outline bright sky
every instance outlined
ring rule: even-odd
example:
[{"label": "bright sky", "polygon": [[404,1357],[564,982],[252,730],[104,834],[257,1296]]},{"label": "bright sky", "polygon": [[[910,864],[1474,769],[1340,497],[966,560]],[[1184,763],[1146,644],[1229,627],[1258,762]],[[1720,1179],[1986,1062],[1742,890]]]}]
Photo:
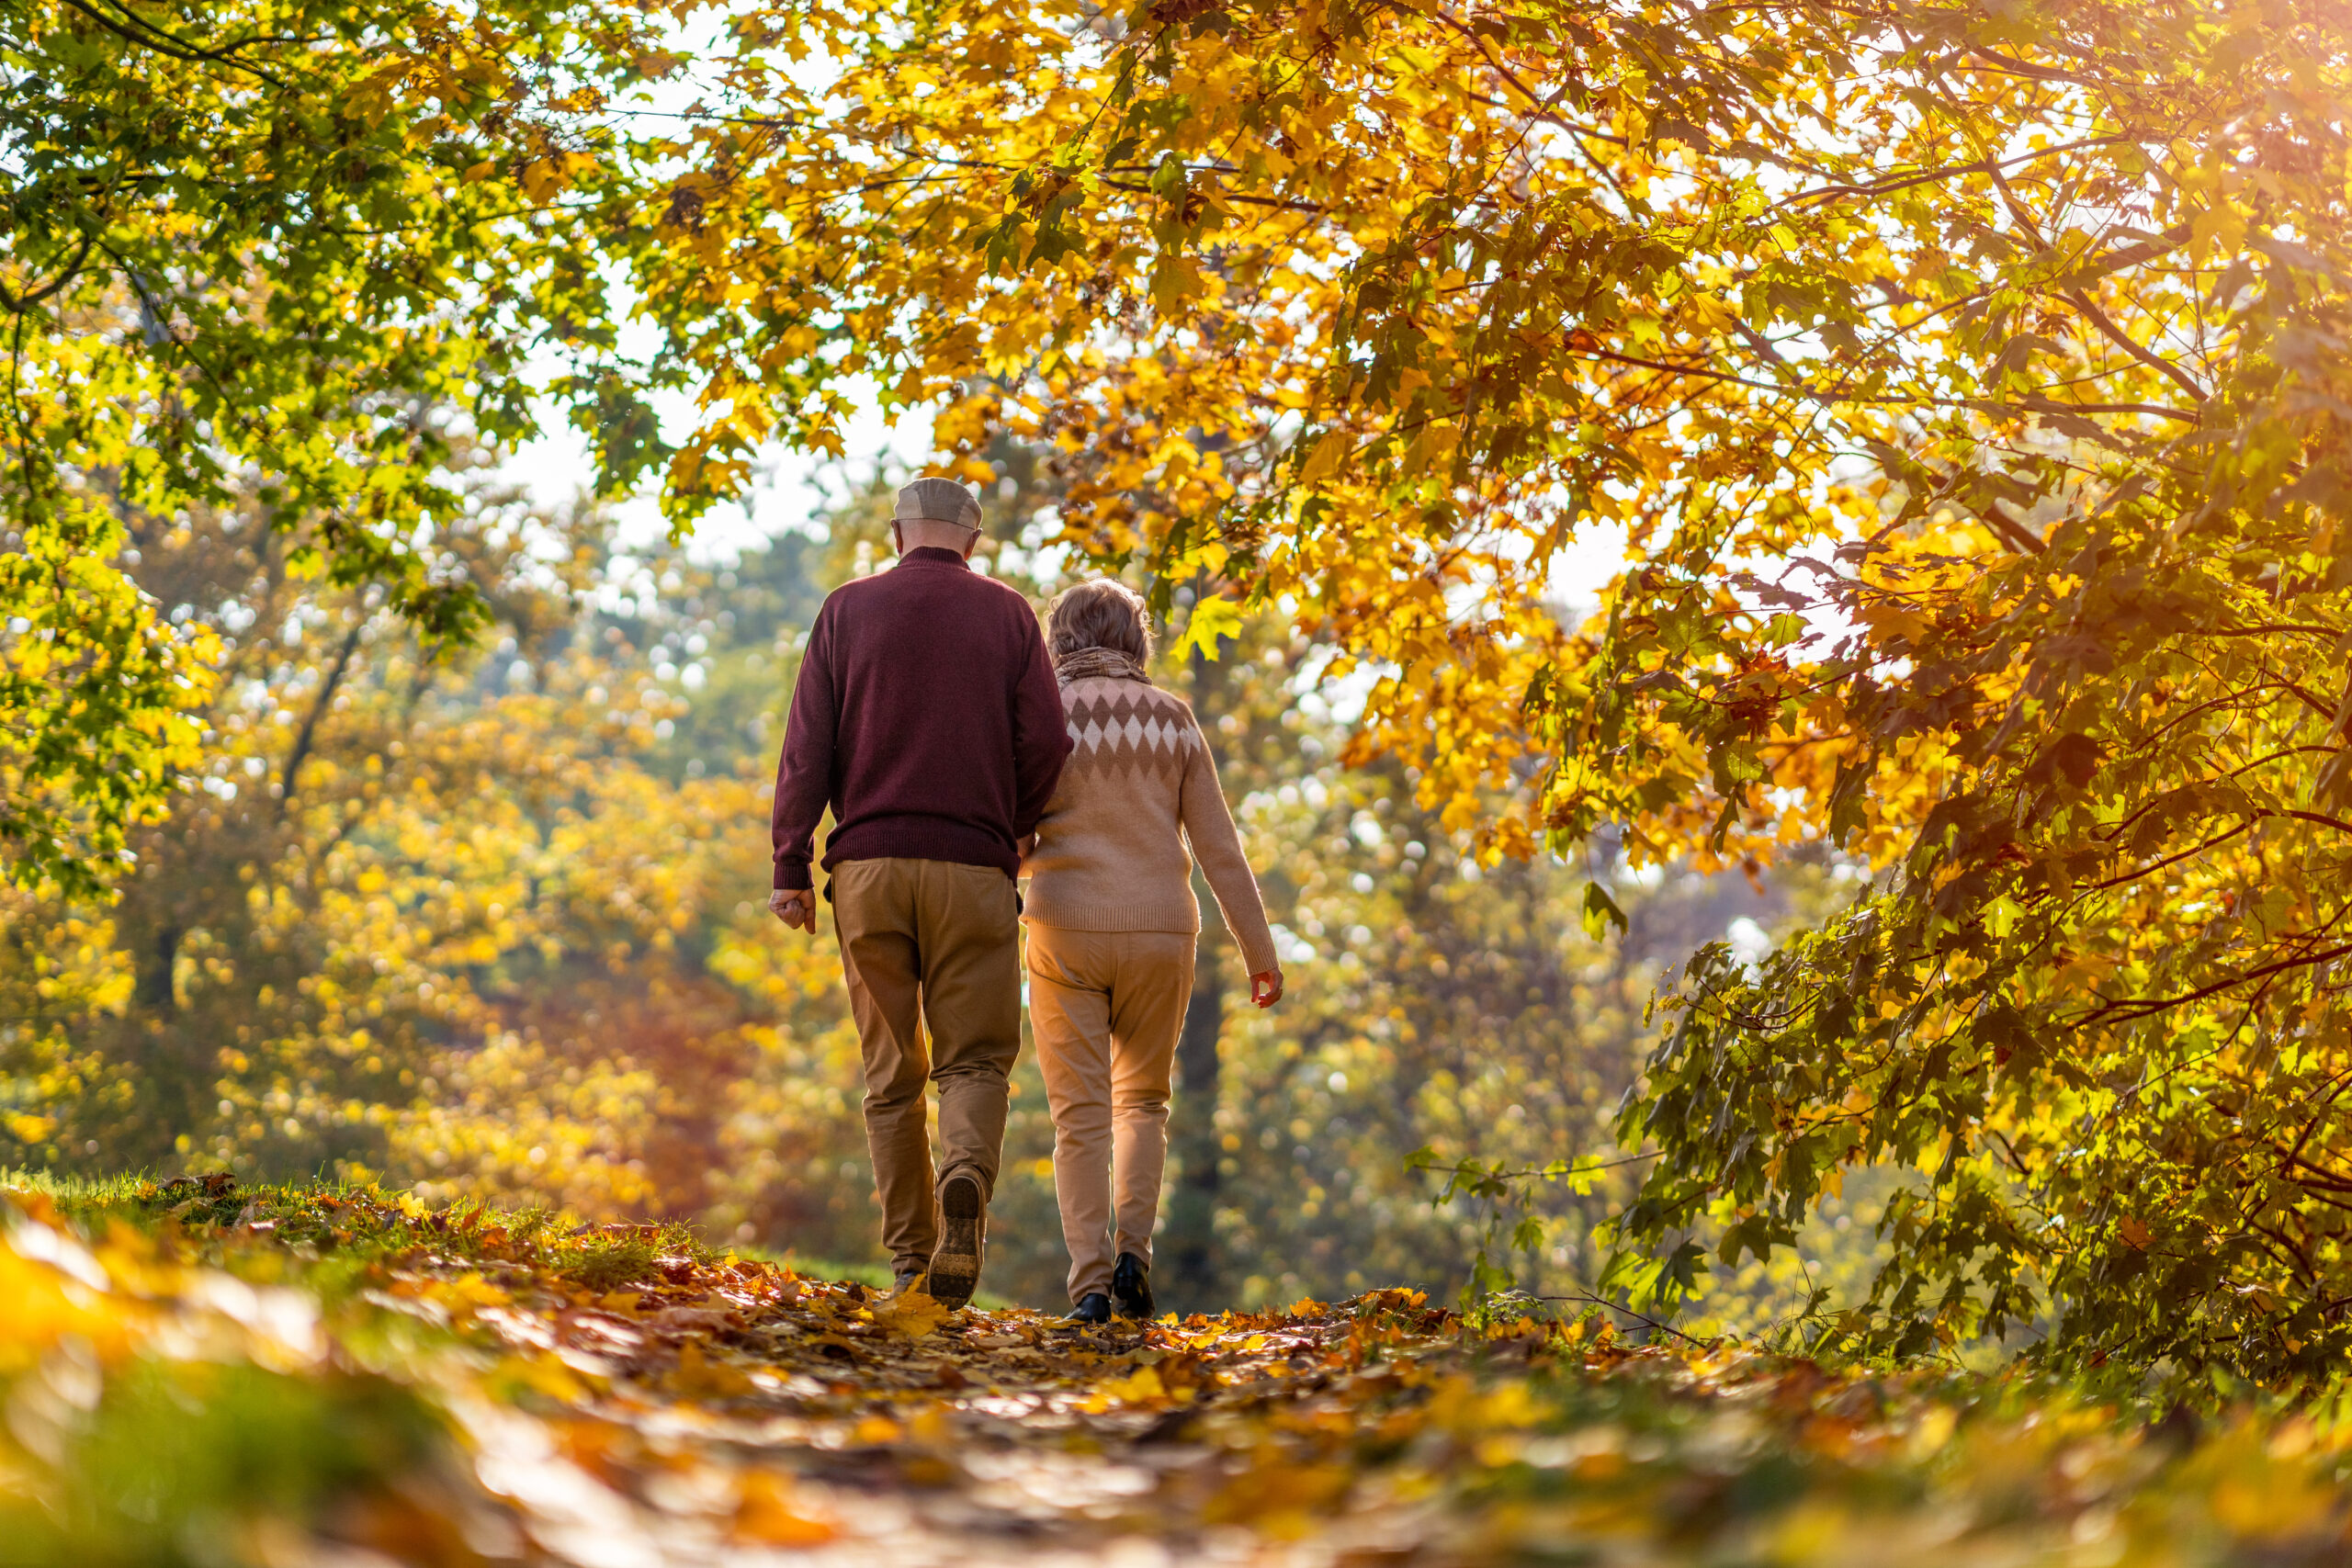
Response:
[{"label": "bright sky", "polygon": [[[877,406],[870,387],[854,387],[854,411],[843,432],[847,457],[839,461],[778,447],[763,452],[753,490],[741,502],[718,506],[700,523],[688,548],[697,558],[727,558],[781,533],[809,526],[878,470],[890,479],[916,472],[931,452],[928,406],[888,421]],[[541,403],[541,437],[521,447],[503,469],[544,505],[569,505],[587,484],[594,465],[586,442],[550,404]],[[1559,601],[1582,610],[1594,604],[1599,592],[1622,567],[1624,533],[1621,525],[1592,520],[1554,562],[1553,589]],[[662,538],[665,531],[650,488],[619,506],[623,548],[643,551]],[[691,429],[689,400],[681,393],[655,399],[668,437],[679,440]]]},{"label": "bright sky", "polygon": [[[893,423],[885,418],[867,389],[859,388],[855,412],[844,429],[845,462],[775,447],[762,453],[754,486],[743,502],[718,506],[698,524],[688,551],[698,558],[729,558],[778,534],[808,526],[878,468],[890,475],[912,471],[930,453],[930,410],[919,410]],[[570,504],[593,477],[594,461],[585,440],[550,406],[541,404],[541,436],[516,451],[502,470],[545,505]],[[618,507],[623,547],[644,550],[666,534],[650,487]],[[664,434],[675,441],[691,429],[684,397],[653,400],[663,416]]]},{"label": "bright sky", "polygon": [[[687,550],[697,558],[729,558],[780,533],[808,526],[880,468],[887,476],[910,471],[930,454],[930,409],[919,410],[893,423],[882,417],[869,385],[852,384],[855,411],[844,432],[845,462],[773,447],[760,455],[758,479],[744,501],[714,508],[698,525]],[[568,506],[592,480],[594,464],[585,440],[564,422],[560,410],[543,399],[537,407],[541,436],[518,450],[502,469],[545,505]],[[693,65],[663,80],[645,84],[629,96],[630,113],[683,115],[698,100],[721,101],[726,93],[701,64],[726,56],[729,12],[718,9],[698,14],[676,34],[675,47]],[[618,507],[622,547],[643,551],[666,536],[651,487]],[[695,429],[693,401],[687,393],[652,395],[666,439],[680,443]],[[620,346],[624,355],[642,359],[659,345],[650,323],[623,322]],[[806,86],[822,84],[835,68],[825,55],[814,54],[784,68]],[[532,367],[533,378],[541,386],[563,370],[560,355],[548,355]],[[623,280],[615,277],[616,299],[625,316],[630,296]]]}]

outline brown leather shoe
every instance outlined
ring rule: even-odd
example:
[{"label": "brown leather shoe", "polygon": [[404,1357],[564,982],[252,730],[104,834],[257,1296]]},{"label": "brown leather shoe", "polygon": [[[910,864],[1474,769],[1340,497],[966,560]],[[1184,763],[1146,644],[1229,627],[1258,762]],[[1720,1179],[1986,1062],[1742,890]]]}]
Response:
[{"label": "brown leather shoe", "polygon": [[978,1286],[984,1251],[985,1201],[978,1178],[960,1172],[950,1176],[941,1186],[939,1196],[942,1222],[942,1239],[932,1261],[928,1286],[933,1298],[951,1309],[967,1305]]}]

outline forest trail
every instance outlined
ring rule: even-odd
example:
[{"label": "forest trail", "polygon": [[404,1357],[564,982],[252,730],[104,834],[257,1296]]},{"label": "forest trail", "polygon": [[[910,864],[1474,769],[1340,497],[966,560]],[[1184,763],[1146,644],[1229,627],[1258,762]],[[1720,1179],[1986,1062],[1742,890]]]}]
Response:
[{"label": "forest trail", "polygon": [[[594,1306],[496,1307],[483,1314],[513,1347],[549,1349],[607,1390],[533,1435],[496,1412],[477,1439],[496,1460],[484,1477],[525,1511],[534,1540],[579,1563],[703,1563],[795,1548],[808,1561],[941,1565],[1383,1561],[1446,1534],[1417,1486],[1357,1488],[1364,1444],[1382,1445],[1383,1409],[1404,1389],[1441,1380],[1457,1345],[1415,1330],[1429,1314],[1406,1294],[1334,1307],[1306,1303],[1289,1313],[1084,1330],[1029,1310],[943,1312],[928,1299],[894,1300],[858,1285],[795,1279],[739,1263],[647,1296],[627,1292]],[[1419,1436],[1417,1420],[1385,1442]]]},{"label": "forest trail", "polygon": [[241,1189],[219,1179],[7,1196],[0,1292],[15,1307],[1,1331],[0,1562],[342,1568],[519,1562],[590,1568],[850,1563],[910,1568],[1072,1564],[1702,1564],[2313,1563],[2343,1562],[2352,1510],[2344,1434],[2307,1416],[2254,1412],[2163,1419],[2030,1383],[1938,1369],[1837,1371],[1740,1347],[1630,1347],[1591,1319],[1564,1323],[1527,1303],[1473,1322],[1408,1292],[1090,1331],[1034,1310],[956,1311],[696,1247],[679,1226],[578,1226],[484,1208],[440,1210],[370,1189]]}]

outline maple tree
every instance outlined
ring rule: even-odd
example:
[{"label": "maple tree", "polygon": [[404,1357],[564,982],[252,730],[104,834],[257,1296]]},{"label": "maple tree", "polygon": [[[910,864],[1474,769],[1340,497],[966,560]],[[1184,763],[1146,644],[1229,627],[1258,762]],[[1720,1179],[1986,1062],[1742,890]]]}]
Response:
[{"label": "maple tree", "polygon": [[[941,400],[936,436],[975,479],[1001,432],[1054,447],[1067,536],[1106,560],[1146,559],[1165,583],[1212,570],[1380,672],[1361,742],[1416,762],[1425,800],[1470,823],[1491,789],[1527,781],[1517,807],[1486,821],[1491,848],[1523,852],[1622,827],[1629,859],[1761,865],[1792,845],[1835,841],[1877,872],[1856,904],[1748,973],[1717,948],[1698,961],[1621,1126],[1664,1155],[1624,1218],[1616,1285],[1655,1307],[1688,1292],[1704,1261],[1785,1245],[1804,1211],[1857,1164],[1917,1168],[1889,1212],[1894,1259],[1838,1335],[1905,1350],[2038,1322],[2061,1359],[2220,1364],[2292,1383],[2341,1363],[2352,1150],[2333,1110],[2352,1075],[2340,1002],[2352,797],[2346,538],[2346,38],[2326,7],[2290,4],[1453,6],[1159,0],[1121,16],[1054,5],[941,4],[889,28],[859,12],[738,12],[726,107],[664,149],[684,167],[630,253],[674,376],[701,389],[703,416],[671,464],[668,502],[682,518],[738,485],[759,441],[832,442],[845,375],[871,377],[895,407]],[[1562,626],[1548,600],[1558,548],[1589,525],[1622,527],[1630,564],[1590,625]]]},{"label": "maple tree", "polygon": [[11,1081],[0,1159],[45,1168],[385,1171],[489,1196],[527,1190],[602,1215],[707,1209],[714,1130],[729,1098],[765,1088],[747,1026],[788,1021],[807,978],[786,954],[757,954],[741,994],[717,976],[765,932],[734,886],[743,861],[726,828],[759,819],[750,779],[670,777],[662,752],[684,703],[672,652],[691,595],[653,615],[594,615],[583,596],[616,581],[600,512],[532,509],[489,472],[480,448],[460,446],[450,461],[464,509],[419,555],[432,575],[468,582],[500,637],[461,655],[442,649],[384,595],[288,570],[300,541],[276,529],[249,485],[175,519],[133,515],[129,578],[170,619],[221,626],[217,694],[183,711],[208,737],[207,755],[156,821],[128,832],[139,863],[96,899],[51,887],[0,889],[0,1066]]}]

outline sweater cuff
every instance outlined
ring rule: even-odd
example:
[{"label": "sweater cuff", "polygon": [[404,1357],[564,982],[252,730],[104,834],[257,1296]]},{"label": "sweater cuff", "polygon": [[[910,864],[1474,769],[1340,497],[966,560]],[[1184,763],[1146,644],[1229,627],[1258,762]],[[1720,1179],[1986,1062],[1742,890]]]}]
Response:
[{"label": "sweater cuff", "polygon": [[775,861],[773,888],[777,891],[799,891],[811,889],[813,885],[809,859],[802,856]]},{"label": "sweater cuff", "polygon": [[1280,973],[1281,965],[1269,931],[1261,935],[1253,933],[1251,940],[1239,943],[1243,959],[1250,976],[1270,972]]}]

